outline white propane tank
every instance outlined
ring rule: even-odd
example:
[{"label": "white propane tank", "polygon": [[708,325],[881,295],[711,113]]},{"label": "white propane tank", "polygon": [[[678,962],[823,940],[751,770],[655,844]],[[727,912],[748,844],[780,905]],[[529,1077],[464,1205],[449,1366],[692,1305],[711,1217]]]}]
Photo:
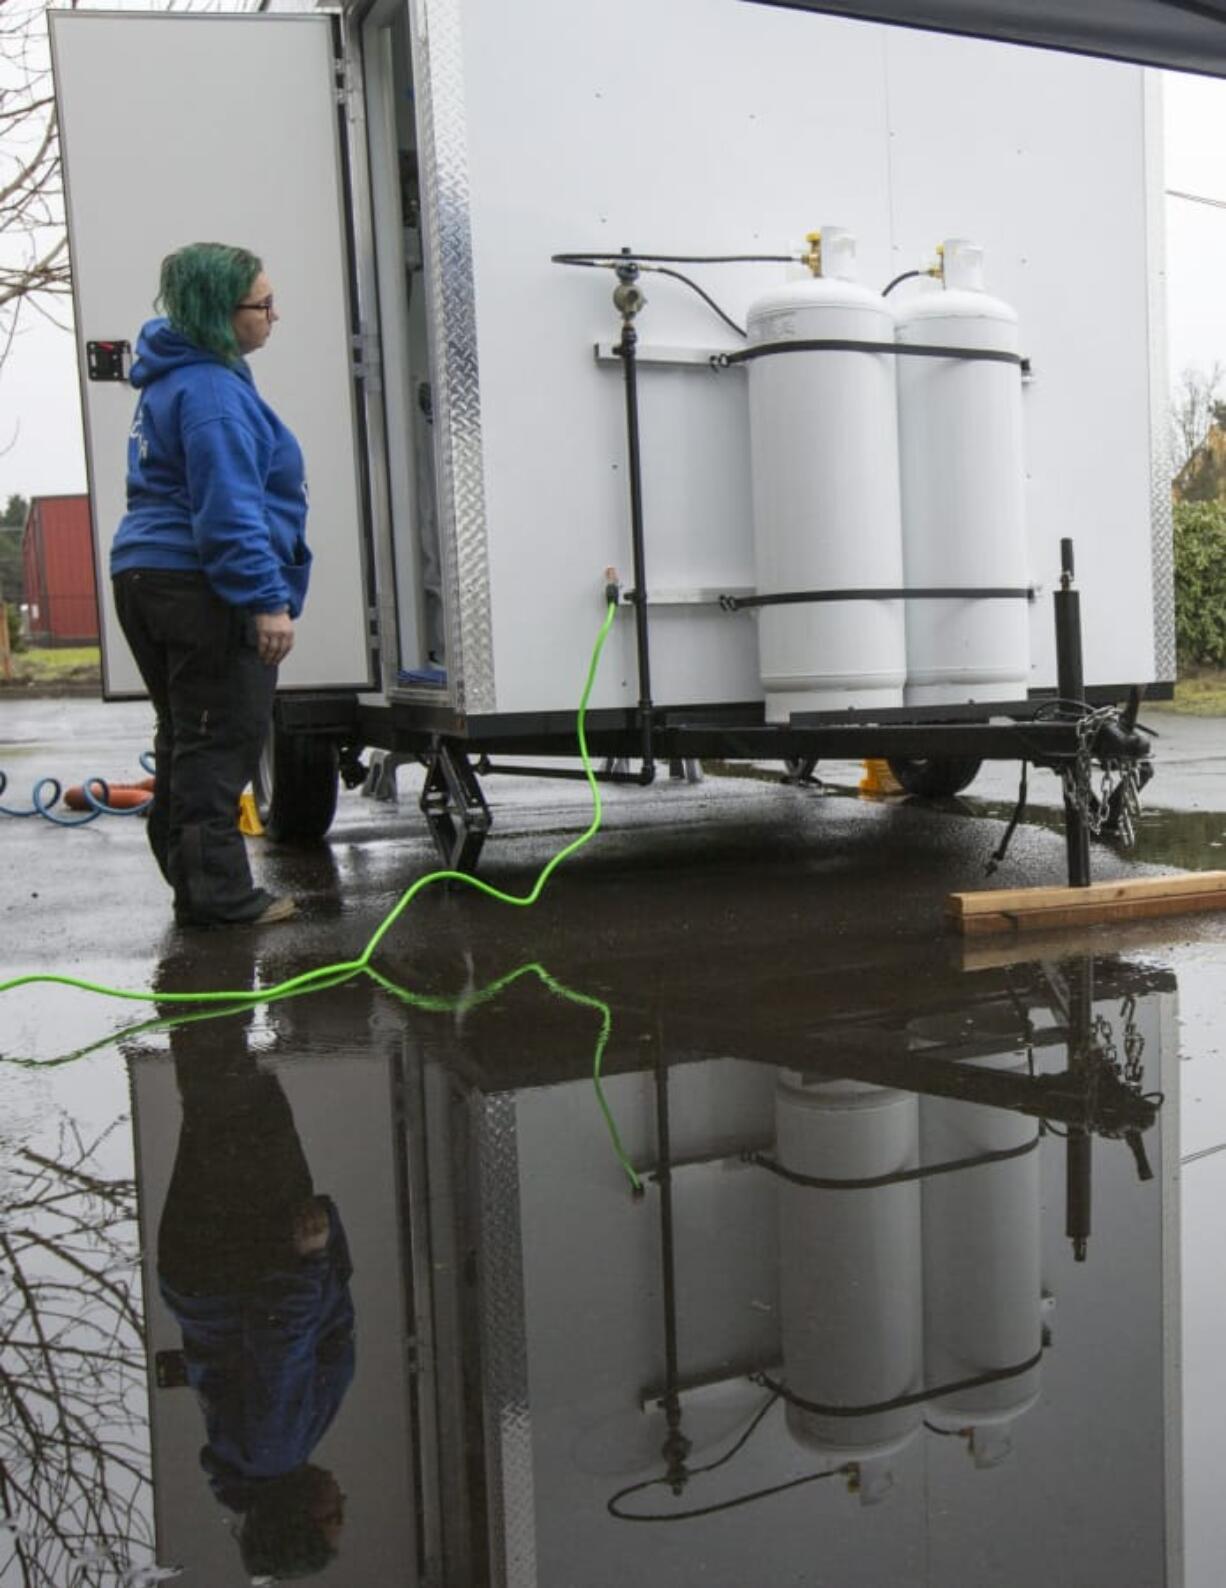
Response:
[{"label": "white propane tank", "polygon": [[[931,1391],[1028,1362],[1041,1350],[1042,1332],[1039,1130],[1036,1120],[1014,1112],[954,1098],[924,1096],[920,1103],[921,1157],[925,1170],[986,1154],[1018,1153],[993,1163],[930,1176],[923,1181],[922,1204],[926,1381]],[[1010,1454],[1012,1425],[1038,1400],[1041,1372],[1037,1363],[1023,1373],[971,1389],[932,1396],[927,1417],[938,1429],[970,1433],[970,1447],[977,1466],[992,1466]],[[912,1022],[909,1033],[925,1045],[998,1035],[1002,1051],[978,1056],[966,1065],[1021,1075],[1028,1074],[1027,1058],[1016,1051],[1017,1022],[1013,1011],[1000,1012],[998,1032],[983,1029],[995,1012],[980,1013],[968,1030],[957,1017]]]},{"label": "white propane tank", "polygon": [[[762,355],[748,363],[756,583],[759,594],[841,588],[900,588],[902,583],[895,359],[890,353],[814,350]],[[903,605],[897,601],[856,601],[761,608],[758,613],[760,670],[768,722],[786,722],[793,712],[901,704],[906,662]],[[895,325],[889,303],[854,281],[855,238],[840,228],[824,227],[810,256],[811,277],[777,287],[752,304],[747,319],[749,347],[821,339],[893,342]]]},{"label": "white propane tank", "polygon": [[[903,355],[898,360],[898,412],[904,560],[907,587],[1024,587],[1028,582],[1025,534],[1020,372],[1017,363]],[[1029,676],[1029,604],[1024,600],[912,600],[907,613],[907,705],[924,705],[1026,698]],[[982,250],[974,243],[955,238],[943,244],[943,288],[918,294],[897,311],[898,343],[972,348],[1019,354],[1019,335],[1016,311],[983,291]]]},{"label": "white propane tank", "polygon": [[[780,1317],[784,1384],[803,1400],[841,1408],[870,1407],[923,1390],[923,1364],[920,1183],[915,1180],[875,1187],[801,1185],[780,1179]],[[783,1070],[776,1085],[776,1153],[780,1166],[794,1173],[838,1183],[873,1179],[918,1167],[919,1102],[915,1095],[849,1080],[813,1082]],[[897,1454],[915,1437],[923,1418],[922,1404],[857,1415],[828,1415],[789,1403],[785,1414],[789,1431],[800,1444],[830,1460],[881,1461]],[[879,1469],[874,1479],[878,1495],[889,1483]]]}]

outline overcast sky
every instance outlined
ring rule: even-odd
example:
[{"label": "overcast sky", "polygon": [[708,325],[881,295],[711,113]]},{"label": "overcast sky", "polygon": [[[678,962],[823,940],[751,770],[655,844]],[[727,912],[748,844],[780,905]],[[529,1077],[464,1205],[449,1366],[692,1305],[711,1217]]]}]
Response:
[{"label": "overcast sky", "polygon": [[[1206,369],[1219,361],[1226,368],[1226,81],[1168,74],[1164,82],[1166,170],[1168,353],[1172,382],[1190,364]],[[1198,203],[1170,195],[1170,190],[1191,193],[1219,203]]]},{"label": "overcast sky", "polygon": [[[1168,353],[1172,381],[1190,364],[1207,369],[1217,360],[1226,368],[1226,82],[1168,74],[1164,80],[1166,187],[1221,201],[1222,207],[1167,197]],[[14,491],[27,496],[79,492],[86,488],[74,343],[71,336],[30,315],[0,382],[0,502]]]}]

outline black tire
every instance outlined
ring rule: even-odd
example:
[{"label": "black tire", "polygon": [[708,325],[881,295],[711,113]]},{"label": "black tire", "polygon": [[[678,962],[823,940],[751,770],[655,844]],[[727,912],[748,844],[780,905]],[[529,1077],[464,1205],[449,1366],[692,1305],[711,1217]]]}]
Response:
[{"label": "black tire", "polygon": [[815,758],[785,758],[783,762],[785,773],[785,782],[803,784],[811,782],[819,759]]},{"label": "black tire", "polygon": [[257,810],[268,838],[280,842],[314,842],[325,837],[334,819],[338,794],[338,751],[335,742],[322,736],[289,733],[273,724],[270,728],[253,783]]},{"label": "black tire", "polygon": [[981,760],[965,758],[931,758],[927,759],[889,759],[888,764],[891,771],[906,793],[926,798],[938,798],[956,795],[969,786],[978,774],[982,764]]}]

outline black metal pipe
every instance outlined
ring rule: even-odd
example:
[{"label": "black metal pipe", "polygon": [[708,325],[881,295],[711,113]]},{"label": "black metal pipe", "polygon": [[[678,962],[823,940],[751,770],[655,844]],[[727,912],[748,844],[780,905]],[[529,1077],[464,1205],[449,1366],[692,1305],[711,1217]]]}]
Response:
[{"label": "black metal pipe", "polygon": [[1079,593],[1073,586],[1073,542],[1065,538],[1061,543],[1062,570],[1060,587],[1054,592],[1058,693],[1067,702],[1081,702],[1084,698],[1084,679],[1079,599]]},{"label": "black metal pipe", "polygon": [[691,1444],[682,1431],[679,1391],[675,1256],[672,1195],[671,1144],[668,1087],[668,1065],[662,1028],[657,1024],[655,1070],[657,1114],[657,1177],[660,1193],[660,1220],[665,1342],[665,1392],[663,1403],[666,1417],[667,1433],[662,1452],[667,1464],[669,1485],[675,1495],[681,1493],[688,1478],[685,1463]]},{"label": "black metal pipe", "polygon": [[[1066,1142],[1066,1235],[1072,1241],[1075,1261],[1086,1261],[1092,1225],[1093,1136],[1083,1125],[1069,1123]],[[1084,1080],[1088,1078],[1096,1063],[1093,1021],[1093,959],[1086,956],[1067,965],[1069,1071]]]},{"label": "black metal pipe", "polygon": [[[643,514],[639,410],[637,387],[637,333],[628,315],[623,319],[621,339],[615,351],[622,359],[624,375],[634,589],[629,598],[634,602],[639,693],[638,707],[643,766],[641,781],[649,784],[655,777],[646,566]],[[626,276],[623,284],[635,278]]]},{"label": "black metal pipe", "polygon": [[1082,1263],[1086,1260],[1091,1229],[1092,1197],[1092,1162],[1093,1142],[1090,1133],[1078,1126],[1070,1126],[1066,1143],[1066,1234],[1072,1242],[1075,1260]]},{"label": "black metal pipe", "polygon": [[[559,780],[587,781],[588,775],[587,770],[575,768],[561,768],[544,765],[523,765],[493,764],[483,758],[478,762],[477,771],[482,776],[494,775],[530,777]],[[592,775],[597,782],[615,784],[640,784],[638,774],[598,771],[593,770]]]},{"label": "black metal pipe", "polygon": [[1092,880],[1089,830],[1077,802],[1066,793],[1064,797],[1064,818],[1068,885],[1073,888],[1088,887]]},{"label": "black metal pipe", "polygon": [[852,1032],[841,1030],[836,1038],[805,1046],[796,1059],[806,1074],[838,1079],[850,1078],[876,1085],[910,1089],[924,1096],[948,1098],[1076,1127],[1092,1134],[1149,1131],[1158,1115],[1158,1103],[1151,1097],[1140,1096],[1112,1075],[1087,1075],[1085,1068],[1035,1075],[991,1071],[963,1061],[908,1052],[885,1054]]},{"label": "black metal pipe", "polygon": [[[1064,702],[1079,703],[1084,701],[1084,681],[1079,594],[1073,587],[1074,564],[1072,539],[1061,540],[1061,584],[1054,594],[1055,628],[1058,694]],[[1091,879],[1090,834],[1078,803],[1066,793],[1064,799],[1066,854],[1069,886],[1077,887],[1089,886]]]}]

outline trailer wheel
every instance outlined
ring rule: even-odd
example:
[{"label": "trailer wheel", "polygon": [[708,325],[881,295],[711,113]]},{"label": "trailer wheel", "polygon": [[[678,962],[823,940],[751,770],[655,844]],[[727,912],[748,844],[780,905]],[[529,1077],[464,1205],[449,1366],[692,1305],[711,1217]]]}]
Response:
[{"label": "trailer wheel", "polygon": [[261,754],[253,784],[257,810],[268,838],[282,842],[308,842],[320,840],[328,832],[335,814],[338,791],[338,751],[335,742],[322,736],[288,732],[272,723]]},{"label": "trailer wheel", "polygon": [[936,758],[925,759],[889,759],[888,764],[891,771],[906,793],[927,798],[937,798],[955,795],[969,786],[978,774],[982,764],[981,760],[966,758]]},{"label": "trailer wheel", "polygon": [[811,782],[818,762],[817,757],[811,758],[784,758],[783,763],[786,783],[807,784]]}]

